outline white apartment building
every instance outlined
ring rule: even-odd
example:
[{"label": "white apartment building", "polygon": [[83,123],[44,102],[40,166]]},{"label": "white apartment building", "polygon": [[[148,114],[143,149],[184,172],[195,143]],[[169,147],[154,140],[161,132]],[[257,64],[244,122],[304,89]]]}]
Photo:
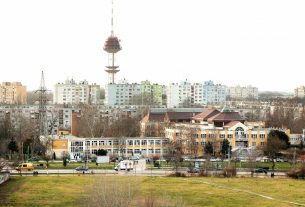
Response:
[{"label": "white apartment building", "polygon": [[107,84],[105,87],[105,105],[108,106],[127,105],[131,104],[132,100],[137,96],[141,96],[141,85],[136,83],[129,84],[125,79],[116,84]]},{"label": "white apartment building", "polygon": [[304,98],[305,96],[305,86],[300,86],[294,90],[294,93],[295,97],[300,98]]},{"label": "white apartment building", "polygon": [[160,106],[164,103],[162,98],[164,93],[164,86],[157,84],[152,84],[148,81],[143,81],[139,84],[140,83],[133,83],[129,84],[126,79],[120,81],[116,84],[117,83],[110,83],[105,86],[105,106],[115,106],[136,105],[151,104]]},{"label": "white apartment building", "polygon": [[82,81],[78,83],[74,82],[76,81],[72,79],[68,80],[66,80],[65,83],[59,83],[54,86],[54,94],[53,103],[56,104],[72,104],[72,105],[81,103],[92,104],[99,104],[100,102],[100,86],[95,84],[89,85],[87,81]]},{"label": "white apartment building", "polygon": [[203,83],[194,83],[192,84],[187,80],[176,83],[171,83],[167,88],[167,107],[169,108],[182,107],[186,104],[192,104],[199,105],[213,103],[220,103],[226,101],[226,86],[219,84],[215,84],[211,81],[207,81]]},{"label": "white apartment building", "polygon": [[254,99],[258,99],[258,88],[250,86],[242,87],[238,85],[239,86],[229,87],[228,86],[227,94],[230,98],[239,99],[245,99],[249,98]]}]

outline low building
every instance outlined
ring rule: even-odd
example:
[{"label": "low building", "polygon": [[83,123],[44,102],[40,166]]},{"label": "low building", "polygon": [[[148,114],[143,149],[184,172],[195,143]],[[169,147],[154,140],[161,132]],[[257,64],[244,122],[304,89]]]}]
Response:
[{"label": "low building", "polygon": [[63,155],[69,155],[71,159],[78,159],[88,157],[96,156],[98,150],[103,149],[107,151],[109,156],[142,156],[147,157],[158,156],[162,157],[166,152],[166,146],[168,143],[168,139],[161,137],[128,137],[118,138],[112,137],[90,138],[83,138],[72,136],[58,136],[52,140],[52,151],[55,152],[57,158],[61,159]]},{"label": "low building", "polygon": [[[193,145],[198,146],[198,156],[203,155],[205,145],[210,141],[213,145],[214,152],[219,152],[224,139],[228,140],[233,150],[240,148],[245,148],[263,146],[266,144],[268,135],[273,128],[264,128],[260,125],[248,123],[248,125],[242,117],[236,112],[225,109],[221,111],[221,112],[215,109],[210,109],[193,117],[192,123],[177,123],[165,128],[165,136],[170,140],[182,142],[186,145],[190,142],[191,138],[195,138]],[[290,130],[286,129],[280,129],[283,131],[290,137]]]}]

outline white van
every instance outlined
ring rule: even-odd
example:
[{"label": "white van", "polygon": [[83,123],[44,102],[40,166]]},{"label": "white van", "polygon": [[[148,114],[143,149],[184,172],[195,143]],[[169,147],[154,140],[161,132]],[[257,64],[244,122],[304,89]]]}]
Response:
[{"label": "white van", "polygon": [[123,160],[121,161],[120,161],[118,165],[113,169],[117,170],[115,171],[124,170],[130,171],[128,170],[133,170],[134,165],[134,161],[132,160]]}]

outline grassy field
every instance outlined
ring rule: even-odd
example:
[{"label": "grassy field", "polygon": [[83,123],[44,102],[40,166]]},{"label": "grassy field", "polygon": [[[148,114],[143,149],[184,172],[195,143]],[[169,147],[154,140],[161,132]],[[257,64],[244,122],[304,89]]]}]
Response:
[{"label": "grassy field", "polygon": [[156,203],[172,203],[172,206],[189,206],[193,207],[200,206],[213,206],[220,207],[224,206],[233,207],[245,206],[250,207],[258,206],[262,207],[269,206],[283,207],[290,206],[296,206],[288,202],[297,202],[305,205],[304,187],[305,181],[301,180],[260,178],[203,178],[199,177],[187,178],[163,177],[96,176],[35,176],[24,177],[12,177],[11,180],[0,187],[0,206],[105,206],[106,200],[100,199],[104,196],[113,203],[109,206],[115,206],[114,203],[119,197],[126,200],[127,196],[132,197],[130,206],[148,206],[147,202],[152,200]]}]

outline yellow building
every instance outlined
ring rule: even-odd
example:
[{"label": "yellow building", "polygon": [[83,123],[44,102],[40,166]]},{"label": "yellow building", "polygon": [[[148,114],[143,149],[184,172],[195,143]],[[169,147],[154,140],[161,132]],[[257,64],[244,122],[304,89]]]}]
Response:
[{"label": "yellow building", "polygon": [[3,82],[1,86],[0,84],[0,103],[5,104],[26,104],[27,102],[27,95],[26,86],[24,86],[19,82]]},{"label": "yellow building", "polygon": [[[193,140],[193,145],[197,145],[198,156],[204,155],[204,146],[209,142],[213,143],[214,150],[219,152],[221,148],[221,144],[225,138],[228,140],[233,150],[240,148],[247,148],[251,147],[254,148],[266,145],[268,135],[271,129],[262,127],[262,123],[255,124],[255,123],[246,123],[237,112],[225,110],[221,112],[215,109],[211,109],[203,112],[193,117],[192,123],[177,123],[165,128],[165,137],[169,138],[169,140],[179,141],[186,145],[187,145]],[[283,131],[290,137],[290,129],[280,129]]]}]

